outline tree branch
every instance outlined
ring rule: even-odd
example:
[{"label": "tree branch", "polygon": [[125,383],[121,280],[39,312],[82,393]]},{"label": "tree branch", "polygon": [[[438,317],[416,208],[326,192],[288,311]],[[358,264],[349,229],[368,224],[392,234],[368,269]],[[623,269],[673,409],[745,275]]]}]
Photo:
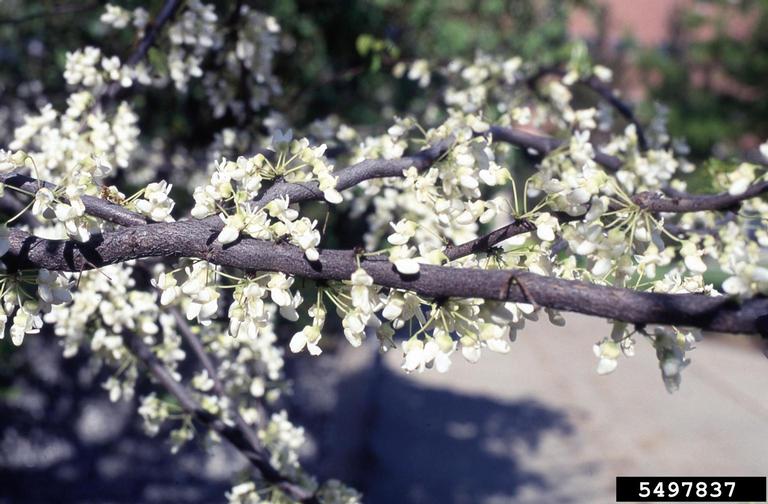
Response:
[{"label": "tree branch", "polygon": [[[214,384],[215,393],[221,398],[229,397],[219,376],[214,361],[205,349],[201,340],[193,331],[185,317],[181,313],[177,307],[172,307],[170,311],[176,321],[176,325],[182,337],[187,343],[202,365],[207,372]],[[259,441],[256,433],[240,414],[237,405],[233,405],[231,412],[235,420],[236,425],[243,433],[246,438],[253,444],[258,445]],[[261,419],[266,419],[266,412],[262,405],[258,403],[257,408]]]},{"label": "tree branch", "polygon": [[127,59],[125,63],[129,66],[134,66],[144,58],[167,22],[172,18],[181,4],[181,0],[167,0],[152,23],[150,27],[136,49]]},{"label": "tree branch", "polygon": [[633,202],[642,208],[652,212],[682,213],[718,210],[728,210],[736,208],[744,201],[768,192],[768,180],[750,185],[743,193],[733,195],[728,192],[709,195],[692,195],[665,197],[659,193],[649,192],[638,193],[632,197]]},{"label": "tree branch", "polygon": [[[361,263],[377,285],[413,291],[423,296],[434,298],[478,298],[527,302],[530,296],[541,306],[640,324],[667,324],[696,327],[711,331],[768,334],[768,299],[754,298],[741,304],[726,296],[712,297],[701,294],[660,294],[596,285],[581,281],[560,279],[517,270],[484,270],[422,265],[419,274],[408,276],[400,275],[390,262],[381,258],[371,258]],[[214,264],[252,271],[277,271],[314,280],[348,280],[357,267],[355,251],[322,249],[319,261],[309,262],[301,249],[292,245],[245,238],[224,247],[216,241],[217,228],[203,221],[183,221],[173,223],[159,223],[123,229],[95,236],[87,243],[36,238],[18,229],[11,230],[9,251],[4,258],[9,267],[26,268],[45,268],[57,271],[79,271],[145,257],[188,257],[204,259]],[[522,282],[526,287],[526,293],[519,287]]]},{"label": "tree branch", "polygon": [[[528,149],[533,149],[539,154],[543,156],[563,145],[566,142],[549,136],[537,135],[516,129],[498,126],[491,126],[489,132],[495,140],[503,141],[514,145]],[[621,167],[623,163],[619,158],[603,153],[596,146],[594,160],[608,170],[612,172],[618,171]]]},{"label": "tree branch", "polygon": [[[448,152],[453,143],[453,139],[447,139],[433,146],[424,149],[412,155],[390,160],[385,159],[365,160],[333,173],[338,179],[336,188],[340,191],[353,187],[366,180],[377,178],[396,177],[403,177],[403,171],[413,166],[421,171],[431,166],[444,155]],[[319,189],[317,182],[293,183],[283,181],[272,185],[255,203],[257,208],[262,206],[279,197],[288,196],[291,202],[299,202],[311,200],[323,200],[323,193]]]},{"label": "tree branch", "polygon": [[[125,226],[131,226],[149,223],[149,219],[122,206],[100,198],[92,196],[84,195],[81,198],[88,214],[112,223]],[[57,187],[56,185],[42,181],[17,173],[0,174],[0,183],[32,193],[36,193],[42,186],[54,192]],[[67,201],[65,197],[60,197],[61,200]]]},{"label": "tree branch", "polygon": [[[616,90],[599,79],[592,74],[589,78],[578,80],[578,83],[586,87],[597,94],[607,102],[622,116],[630,123],[634,125],[638,139],[638,143],[641,150],[644,151],[648,149],[647,141],[643,127],[635,115],[633,106],[626,102],[621,98]],[[561,78],[565,75],[565,71],[559,68],[553,67],[544,67],[532,75],[528,80],[528,85],[534,90],[538,81],[546,75],[555,75]]]},{"label": "tree branch", "polygon": [[535,225],[529,221],[516,219],[512,222],[475,239],[459,245],[450,245],[445,248],[444,253],[450,261],[452,261],[472,254],[486,251],[497,244],[511,237],[521,234],[529,232],[536,229]]},{"label": "tree branch", "polygon": [[176,398],[182,408],[197,421],[214,431],[233,445],[259,472],[264,479],[272,483],[295,499],[301,502],[312,503],[317,502],[316,498],[311,494],[279,473],[271,464],[269,460],[269,454],[257,438],[253,439],[242,430],[239,425],[230,426],[214,415],[203,409],[192,396],[189,390],[183,385],[175,380],[170,373],[147,345],[138,336],[127,334],[124,338],[129,349],[146,368],[158,383],[168,392]]}]

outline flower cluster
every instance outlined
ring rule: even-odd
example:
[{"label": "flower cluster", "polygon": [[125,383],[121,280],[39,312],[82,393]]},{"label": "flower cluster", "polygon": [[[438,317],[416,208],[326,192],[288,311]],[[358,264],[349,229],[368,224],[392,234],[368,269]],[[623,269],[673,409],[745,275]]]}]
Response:
[{"label": "flower cluster", "polygon": [[193,216],[200,219],[217,213],[225,224],[217,239],[222,245],[234,242],[243,234],[253,238],[273,240],[286,238],[303,249],[309,260],[316,261],[319,257],[318,246],[321,238],[316,221],[299,215],[287,196],[275,198],[263,205],[255,203],[265,181],[307,182],[316,181],[326,200],[331,203],[340,203],[343,199],[336,188],[337,178],[332,175],[333,166],[329,165],[323,155],[326,146],[312,147],[306,139],[291,140],[290,132],[286,135],[276,135],[273,141],[277,157],[274,163],[261,153],[250,158],[240,157],[234,162],[224,158],[216,162],[214,171],[208,184],[197,188],[194,193],[195,205],[191,212]]},{"label": "flower cluster", "polygon": [[[558,310],[538,308],[536,298],[519,303],[498,299],[434,298],[404,288],[440,266],[478,270],[504,270],[525,297],[531,297],[515,271],[659,293],[694,293],[745,298],[768,294],[768,232],[763,228],[768,203],[758,197],[740,202],[740,211],[657,214],[639,205],[638,191],[685,191],[680,174],[692,171],[683,146],[668,137],[664,110],[660,110],[647,133],[649,149],[640,150],[636,125],[617,131],[604,105],[576,107],[571,87],[580,82],[610,82],[611,70],[593,64],[578,44],[563,70],[540,76],[520,59],[479,54],[473,61],[454,60],[442,70],[421,59],[395,64],[394,75],[415,81],[425,94],[439,86],[445,111],[430,107],[394,119],[387,131],[356,130],[335,116],[315,121],[297,139],[286,127],[290,115],[279,108],[255,115],[264,128],[229,127],[217,132],[209,146],[176,148],[164,140],[139,141],[139,118],[129,102],[104,103],[114,89],[138,84],[206,97],[212,116],[243,124],[281,91],[272,69],[278,49],[285,47],[277,20],[244,4],[224,20],[215,3],[188,0],[155,39],[152,57],[131,67],[91,46],[67,52],[63,76],[71,92],[62,111],[41,99],[39,111],[21,116],[7,150],[0,150],[0,174],[23,173],[48,182],[30,190],[0,183],[0,195],[11,190],[29,199],[21,212],[0,227],[0,256],[10,252],[19,232],[31,231],[42,238],[86,241],[117,226],[87,215],[88,196],[100,197],[159,223],[182,219],[187,199],[176,194],[186,186],[195,185],[191,216],[211,225],[210,248],[236,251],[238,240],[264,240],[293,246],[316,271],[324,271],[319,215],[298,205],[307,199],[348,207],[352,218],[367,221],[368,229],[346,267],[314,282],[279,271],[240,270],[199,259],[158,258],[152,267],[129,262],[74,274],[20,269],[9,260],[0,273],[0,338],[7,333],[15,346],[50,323],[68,358],[85,349],[95,365],[113,369],[103,384],[112,401],[132,398],[142,368],[132,343],[140,342],[199,407],[189,412],[155,392],[141,396],[139,411],[150,435],[169,424],[174,450],[197,435],[193,416],[201,411],[230,428],[252,427],[273,468],[324,502],[359,503],[360,495],[335,481],[320,486],[300,468],[300,452],[307,436],[290,422],[280,399],[291,388],[283,373],[285,341],[276,336],[276,319],[299,323],[286,347],[316,356],[332,348],[329,330],[336,316],[346,341],[355,348],[377,341],[382,352],[400,346],[404,372],[448,371],[456,354],[473,364],[486,352],[507,353],[525,324],[545,316],[555,326],[566,322]],[[646,339],[655,350],[665,387],[676,390],[701,332],[684,327],[640,326],[612,320],[612,331],[593,345],[598,374],[609,374],[635,353],[637,340]],[[740,163],[714,173],[717,189],[737,198],[767,177],[757,164]],[[107,4],[100,21],[117,30],[134,29],[141,37],[149,26],[147,10]],[[538,148],[512,148],[494,126],[508,127],[514,124],[556,136]],[[261,481],[237,484],[226,496],[232,504],[286,497],[275,488],[268,498]],[[349,187],[355,168],[341,174],[334,165],[362,162],[362,171],[402,157],[386,175]],[[514,220],[528,225],[524,232],[483,248],[481,234]],[[403,283],[377,285],[379,260]],[[720,292],[701,276],[714,270],[726,273]],[[193,173],[189,167],[201,158],[210,161],[210,173]],[[526,158],[535,159],[536,172],[526,180],[521,166]],[[460,256],[456,246],[477,239],[478,246]],[[134,192],[128,198],[113,184],[127,182]],[[198,368],[187,361],[190,349],[201,362]],[[408,159],[402,156],[426,146],[432,148]],[[607,166],[602,155],[614,156],[617,166]]]}]

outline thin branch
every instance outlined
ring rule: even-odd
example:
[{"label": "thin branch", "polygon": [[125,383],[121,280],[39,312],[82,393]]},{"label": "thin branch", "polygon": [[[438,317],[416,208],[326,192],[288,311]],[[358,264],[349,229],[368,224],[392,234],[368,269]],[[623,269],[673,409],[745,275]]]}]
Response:
[{"label": "thin branch", "polygon": [[692,195],[665,197],[659,193],[647,192],[638,193],[632,197],[633,202],[642,208],[654,212],[683,213],[705,211],[737,209],[743,201],[756,197],[768,192],[768,181],[763,181],[749,186],[744,192],[734,195],[727,192],[709,195]]},{"label": "thin branch", "polygon": [[215,390],[219,396],[226,397],[227,395],[212,359],[205,349],[201,341],[193,331],[186,319],[176,307],[172,307],[169,311],[174,318],[177,327],[181,336],[185,340],[204,368],[213,382]]},{"label": "thin branch", "polygon": [[[406,156],[396,159],[386,159],[366,160],[333,173],[338,178],[336,189],[340,191],[353,187],[366,180],[375,178],[402,177],[403,171],[413,166],[420,171],[430,167],[448,151],[453,143],[453,139],[447,139],[433,146],[424,149],[411,156]],[[256,207],[261,207],[279,197],[288,196],[291,202],[299,202],[311,200],[323,200],[323,194],[320,190],[317,182],[300,183],[278,182],[269,188],[255,203]]]},{"label": "thin branch", "polygon": [[586,79],[578,81],[598,94],[623,116],[629,123],[634,125],[638,140],[638,144],[641,151],[648,150],[648,145],[644,129],[642,125],[634,114],[634,108],[628,103],[622,100],[615,89],[607,85],[595,76],[593,75]]},{"label": "thin branch", "polygon": [[182,3],[181,0],[166,0],[166,1],[143,38],[142,39],[134,52],[127,58],[126,63],[129,66],[133,66],[140,62],[146,55],[165,25],[174,15]]},{"label": "thin branch", "polygon": [[[144,59],[164,27],[172,18],[181,5],[183,0],[166,0],[163,6],[154,20],[150,24],[148,29],[136,48],[128,57],[125,62],[126,66],[132,67],[136,65]],[[100,101],[105,102],[103,101],[117,97],[122,89],[119,82],[114,82],[109,85]]]},{"label": "thin branch", "polygon": [[[213,359],[205,349],[200,339],[193,331],[185,317],[183,316],[177,307],[171,307],[170,312],[176,321],[176,325],[182,337],[187,343],[206,371],[214,384],[214,389],[218,396],[222,398],[229,397],[223,384],[218,375],[217,369]],[[238,427],[252,443],[258,443],[258,436],[240,414],[236,404],[231,411]],[[266,419],[266,410],[258,403],[257,408],[260,418]]]},{"label": "thin branch", "polygon": [[[95,217],[100,218],[118,225],[129,226],[145,224],[150,221],[147,218],[124,207],[100,198],[92,196],[84,195],[81,198],[88,214]],[[42,181],[17,173],[0,174],[0,183],[20,189],[34,194],[40,187],[44,187],[52,191],[56,189],[57,185]],[[65,197],[60,197],[63,201],[67,201]]]},{"label": "thin branch", "polygon": [[[592,75],[585,79],[581,79],[577,82],[597,94],[612,106],[625,120],[634,125],[638,139],[638,143],[641,151],[644,151],[648,149],[647,139],[642,125],[635,115],[633,106],[626,102],[621,98],[616,90],[599,79],[596,76]],[[544,67],[528,78],[528,86],[534,89],[539,80],[548,75],[554,75],[562,78],[566,72],[560,68],[554,67]]]},{"label": "thin branch", "polygon": [[[503,141],[521,147],[528,149],[533,149],[539,155],[543,156],[553,151],[567,142],[548,136],[538,135],[516,129],[498,126],[493,126],[488,130],[494,140]],[[605,168],[612,172],[618,171],[621,167],[623,163],[619,158],[604,153],[595,147],[595,151],[594,160]]]},{"label": "thin branch", "polygon": [[511,223],[501,227],[475,239],[459,245],[451,245],[446,247],[444,253],[450,261],[454,260],[476,253],[488,251],[492,247],[505,240],[514,236],[532,231],[536,228],[534,224],[526,220],[516,220]]},{"label": "thin branch", "polygon": [[318,501],[313,495],[282,475],[271,465],[269,454],[257,438],[255,442],[237,425],[233,426],[226,424],[219,418],[202,408],[184,385],[176,381],[164,365],[138,336],[126,334],[124,338],[128,347],[131,351],[147,369],[154,378],[165,390],[176,398],[182,408],[198,422],[214,431],[233,445],[259,472],[264,479],[270,482],[300,502],[313,503]]}]

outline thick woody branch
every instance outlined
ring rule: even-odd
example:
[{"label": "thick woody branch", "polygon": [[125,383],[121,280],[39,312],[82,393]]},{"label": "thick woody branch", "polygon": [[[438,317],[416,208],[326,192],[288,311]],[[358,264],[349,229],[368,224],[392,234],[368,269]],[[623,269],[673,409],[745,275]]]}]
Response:
[{"label": "thick woody branch", "polygon": [[[376,258],[363,261],[362,265],[377,284],[386,287],[409,290],[430,298],[477,298],[531,302],[531,298],[540,306],[640,324],[668,324],[697,327],[705,330],[736,333],[768,334],[768,299],[757,298],[740,303],[726,296],[712,297],[700,294],[659,294],[596,285],[580,281],[559,279],[516,270],[484,270],[422,265],[419,274],[408,276],[400,275],[389,261]],[[19,230],[11,230],[9,253],[3,258],[10,265],[22,268],[44,268],[60,271],[78,271],[145,257],[189,257],[203,259],[215,264],[247,270],[278,271],[314,280],[348,280],[356,268],[355,251],[321,250],[319,261],[309,262],[298,247],[287,244],[244,238],[224,248],[216,240],[217,229],[202,221],[185,221],[173,223],[160,223],[124,229],[93,237],[89,243],[39,239]]]}]

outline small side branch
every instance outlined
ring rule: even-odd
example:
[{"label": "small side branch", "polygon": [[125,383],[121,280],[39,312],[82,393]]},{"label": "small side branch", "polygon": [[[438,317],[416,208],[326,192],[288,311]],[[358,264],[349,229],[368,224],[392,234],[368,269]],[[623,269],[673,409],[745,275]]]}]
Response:
[{"label": "small side branch", "polygon": [[450,261],[451,261],[473,254],[487,251],[499,243],[507,239],[517,235],[529,232],[535,229],[535,225],[529,221],[525,220],[516,220],[513,222],[501,227],[475,239],[459,245],[452,245],[445,248],[444,253]]},{"label": "small side branch", "polygon": [[733,195],[728,192],[709,195],[681,195],[666,197],[658,193],[648,192],[639,193],[632,197],[633,202],[644,209],[653,212],[682,213],[705,211],[726,210],[736,209],[744,201],[768,193],[768,180],[750,185],[743,193]]},{"label": "small side branch", "polygon": [[255,442],[236,425],[232,426],[226,424],[220,419],[202,408],[192,396],[189,390],[182,384],[176,381],[160,360],[156,357],[150,348],[137,335],[124,335],[128,348],[150,373],[158,384],[175,397],[181,407],[197,421],[206,427],[214,431],[240,451],[246,458],[259,472],[263,478],[276,486],[293,498],[300,502],[311,503],[318,502],[314,496],[295,483],[281,475],[269,462],[269,454],[260,442]]}]

